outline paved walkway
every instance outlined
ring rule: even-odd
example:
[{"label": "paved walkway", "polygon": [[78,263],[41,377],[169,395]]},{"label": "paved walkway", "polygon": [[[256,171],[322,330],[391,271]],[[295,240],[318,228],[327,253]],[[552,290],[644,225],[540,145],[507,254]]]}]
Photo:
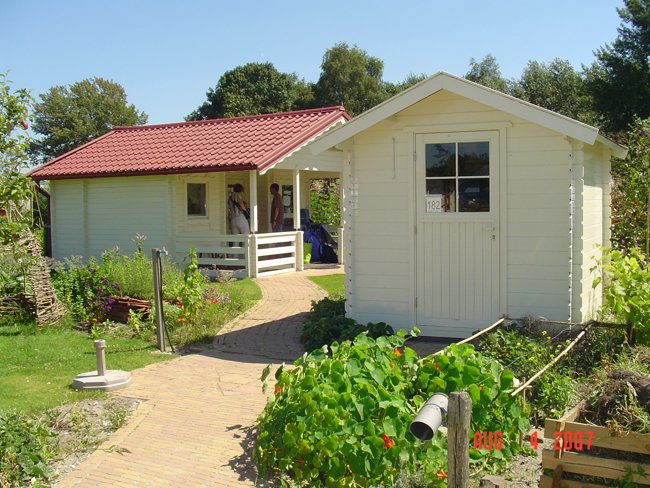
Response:
[{"label": "paved walkway", "polygon": [[256,473],[251,457],[255,421],[267,401],[262,393],[260,378],[263,368],[270,362],[291,361],[305,352],[298,339],[301,321],[312,302],[325,296],[323,290],[307,279],[307,275],[332,273],[338,270],[310,270],[257,280],[263,294],[262,300],[241,317],[224,327],[212,345],[197,353],[153,365],[134,371],[132,385],[114,394],[144,400],[128,423],[111,437],[95,452],[56,485],[62,487],[131,487],[136,486],[159,487],[231,487],[264,485],[256,482]]}]

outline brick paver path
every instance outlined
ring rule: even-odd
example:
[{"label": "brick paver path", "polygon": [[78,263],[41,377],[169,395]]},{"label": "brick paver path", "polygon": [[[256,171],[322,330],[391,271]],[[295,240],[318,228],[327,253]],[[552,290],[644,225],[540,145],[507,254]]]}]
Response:
[{"label": "brick paver path", "polygon": [[305,277],[311,274],[328,274],[338,270],[310,270],[302,273],[291,273],[257,280],[263,294],[263,299],[245,314],[224,327],[211,346],[197,353],[153,365],[134,371],[131,386],[114,394],[144,400],[126,426],[114,434],[93,454],[59,482],[58,487],[82,486],[87,487],[213,487],[264,486],[264,482],[256,481],[256,473],[251,457],[255,419],[265,406],[266,396],[262,394],[260,378],[263,369],[269,362],[278,363],[299,357],[304,351],[298,339],[301,320],[313,301],[325,297],[324,292]]}]

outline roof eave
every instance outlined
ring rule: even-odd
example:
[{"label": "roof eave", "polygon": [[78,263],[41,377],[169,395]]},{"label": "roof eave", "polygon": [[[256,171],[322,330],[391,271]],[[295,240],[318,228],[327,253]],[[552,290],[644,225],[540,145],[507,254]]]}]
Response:
[{"label": "roof eave", "polygon": [[310,147],[313,154],[318,154],[341,143],[366,129],[427,97],[440,91],[445,90],[470,99],[571,137],[587,144],[593,145],[598,135],[598,129],[511,96],[444,72],[440,72],[415,85],[356,117],[342,127],[325,136]]}]

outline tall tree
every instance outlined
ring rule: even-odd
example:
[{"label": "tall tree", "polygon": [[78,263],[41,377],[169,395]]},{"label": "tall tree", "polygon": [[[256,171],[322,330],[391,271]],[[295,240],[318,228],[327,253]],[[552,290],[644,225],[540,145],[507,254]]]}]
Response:
[{"label": "tall tree", "polygon": [[382,82],[383,62],[379,59],[369,55],[364,51],[355,46],[350,47],[345,43],[339,43],[325,52],[321,66],[321,74],[315,86],[315,101],[320,106],[344,105],[348,113],[356,115],[370,108],[389,97]]},{"label": "tall tree", "polygon": [[32,145],[32,151],[39,160],[44,161],[58,156],[110,131],[116,125],[138,125],[146,123],[148,118],[146,114],[137,110],[135,106],[128,103],[124,88],[119,83],[97,77],[80,81],[69,86],[55,86],[50,88],[48,92],[40,95],[41,101],[35,105],[33,130],[43,137]]},{"label": "tall tree", "polygon": [[507,80],[502,77],[500,69],[495,57],[488,53],[481,61],[478,61],[473,58],[470,59],[470,69],[465,75],[466,79],[480,84],[498,91],[506,93],[509,92],[509,88]]},{"label": "tall tree", "polygon": [[614,248],[621,250],[627,250],[633,247],[639,247],[648,251],[648,234],[650,218],[649,194],[650,182],[650,118],[644,120],[635,118],[627,131],[621,134],[622,143],[629,147],[628,156],[623,160],[612,160],[612,167],[613,184],[612,189],[612,244]]},{"label": "tall tree", "polygon": [[304,106],[309,106],[311,95],[309,87],[294,74],[281,73],[270,63],[249,63],[225,72],[219,79],[217,85],[206,93],[207,100],[186,118],[186,120],[203,120],[215,118],[231,117],[287,111],[293,109],[299,97]]},{"label": "tall tree", "polygon": [[618,36],[611,45],[606,45],[595,52],[597,60],[591,67],[585,70],[589,89],[593,95],[595,108],[601,114],[606,129],[613,132],[622,131],[633,121],[634,117],[647,118],[650,114],[650,0],[624,0],[625,7],[616,10],[623,21],[618,30]]},{"label": "tall tree", "polygon": [[387,96],[393,96],[426,79],[428,76],[424,74],[419,74],[409,73],[406,78],[402,82],[398,83],[394,83],[384,82],[384,89]]},{"label": "tall tree", "polygon": [[595,123],[595,116],[592,110],[592,100],[586,88],[584,78],[571,65],[567,60],[555,59],[548,64],[535,61],[530,61],[524,70],[520,80],[513,86],[512,93],[522,99],[572,118],[588,123]]}]

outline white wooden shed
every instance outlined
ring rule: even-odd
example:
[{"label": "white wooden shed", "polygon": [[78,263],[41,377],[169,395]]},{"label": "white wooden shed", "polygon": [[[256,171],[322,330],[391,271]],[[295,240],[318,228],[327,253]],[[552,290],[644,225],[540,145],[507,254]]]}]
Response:
[{"label": "white wooden shed", "polygon": [[[166,248],[175,260],[181,261],[190,247],[199,253],[199,263],[228,269],[243,268],[252,277],[302,269],[303,260],[300,209],[308,209],[310,179],[339,178],[342,161],[336,151],[325,151],[314,157],[306,147],[311,141],[350,118],[341,106],[222,119],[145,126],[121,127],[32,170],[29,174],[36,181],[49,181],[51,218],[51,255],[58,260],[74,255],[99,257],[104,251],[117,247],[128,254],[136,249],[134,235],[146,235],[145,247]],[[229,228],[227,201],[234,184],[241,184],[251,212],[250,233],[233,235]],[[270,232],[271,201],[269,187],[273,182],[278,184],[284,208],[284,232]]]},{"label": "white wooden shed", "polygon": [[426,336],[462,338],[506,315],[511,317],[540,316],[552,320],[580,322],[592,317],[601,302],[601,288],[592,289],[593,275],[590,271],[597,245],[608,244],[610,237],[610,157],[625,157],[626,149],[599,135],[598,129],[442,71],[371,109],[312,143],[310,149],[315,155],[332,148],[341,150],[346,242],[346,314],[360,322],[383,321],[400,328],[419,327]]}]

